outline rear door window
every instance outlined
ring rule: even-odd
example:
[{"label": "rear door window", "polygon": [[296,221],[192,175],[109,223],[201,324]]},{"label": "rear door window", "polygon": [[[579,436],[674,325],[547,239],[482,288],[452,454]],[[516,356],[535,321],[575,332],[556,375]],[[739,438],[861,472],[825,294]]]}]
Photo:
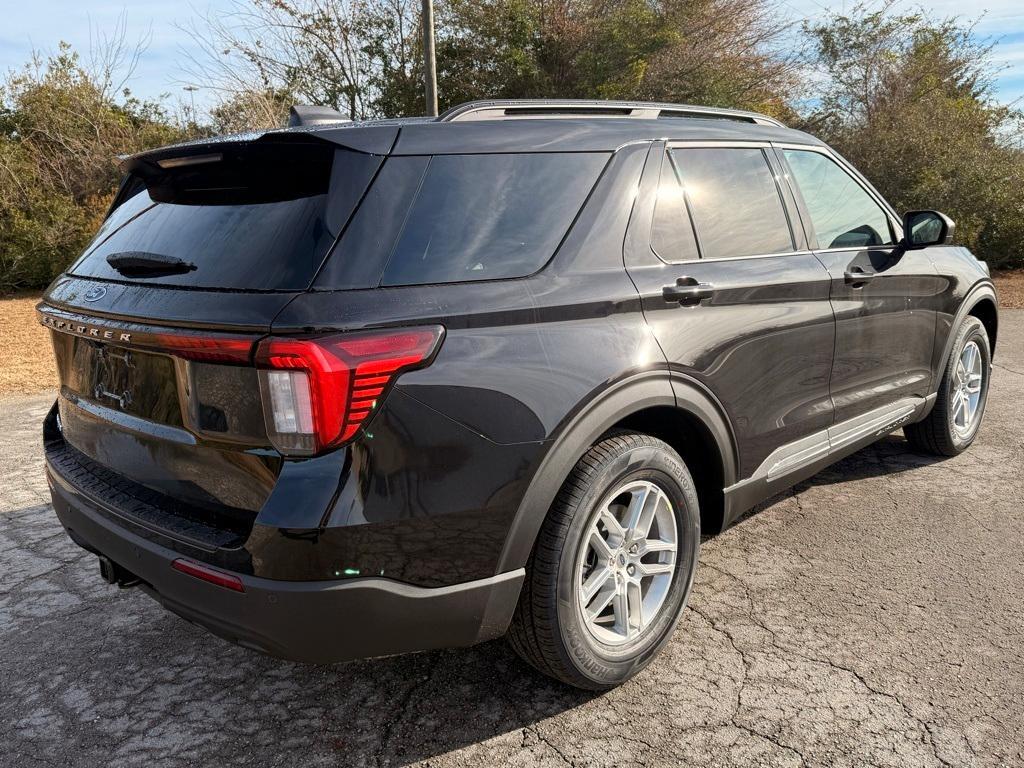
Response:
[{"label": "rear door window", "polygon": [[80,259],[70,269],[71,274],[122,281],[189,287],[246,290],[306,290],[383,158],[322,145],[285,144],[273,146],[241,146],[207,156],[213,160],[163,169],[154,164],[128,178],[128,197],[112,212]]},{"label": "rear door window", "polygon": [[857,248],[892,244],[894,240],[887,215],[863,187],[835,162],[824,154],[814,151],[786,149],[783,153],[802,196],[816,234],[819,248]]},{"label": "rear door window", "polygon": [[608,153],[533,153],[391,157],[387,162],[317,282],[318,287],[342,288],[353,284],[353,276],[363,272],[360,262],[380,261],[380,286],[394,286],[460,282],[522,277],[536,272],[552,257],[577,216],[609,157]]},{"label": "rear door window", "polygon": [[695,225],[699,248],[702,258],[725,258],[789,252],[794,249],[794,241],[781,194],[765,155],[760,148],[736,148],[732,147],[698,148],[675,148],[669,152],[681,178],[686,200]]}]

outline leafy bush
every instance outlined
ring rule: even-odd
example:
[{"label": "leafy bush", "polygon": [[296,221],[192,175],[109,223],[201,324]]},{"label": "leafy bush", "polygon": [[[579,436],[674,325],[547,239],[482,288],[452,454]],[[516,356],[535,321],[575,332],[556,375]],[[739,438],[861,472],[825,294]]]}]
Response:
[{"label": "leafy bush", "polygon": [[11,73],[0,87],[0,291],[45,286],[82,250],[103,218],[119,183],[118,156],[181,139],[182,129],[175,127],[158,106],[136,100],[125,90],[119,103],[113,98],[110,71],[88,72],[67,45],[62,44],[57,54],[44,63],[37,57],[20,72]]}]

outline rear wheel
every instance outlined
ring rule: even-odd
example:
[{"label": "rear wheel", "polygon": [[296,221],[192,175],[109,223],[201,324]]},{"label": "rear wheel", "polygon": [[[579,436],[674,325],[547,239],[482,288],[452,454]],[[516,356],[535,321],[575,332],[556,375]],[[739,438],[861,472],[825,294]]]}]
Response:
[{"label": "rear wheel", "polygon": [[527,567],[526,580],[509,635],[512,646],[528,662],[544,673],[582,689],[601,690],[616,686],[643,669],[669,639],[683,609],[696,566],[699,547],[699,509],[693,481],[683,461],[669,445],[648,435],[630,433],[612,436],[596,444],[581,458],[564,484],[545,521]]},{"label": "rear wheel", "polygon": [[906,426],[903,431],[911,445],[918,450],[937,455],[952,456],[961,453],[974,441],[984,415],[990,376],[990,349],[986,330],[979,319],[968,315],[958,330],[933,409],[923,421]]}]

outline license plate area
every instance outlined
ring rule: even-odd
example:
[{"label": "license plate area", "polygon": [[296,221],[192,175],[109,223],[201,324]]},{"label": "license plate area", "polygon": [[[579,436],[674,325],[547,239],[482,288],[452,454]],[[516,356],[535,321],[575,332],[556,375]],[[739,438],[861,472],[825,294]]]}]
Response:
[{"label": "license plate area", "polygon": [[93,384],[92,391],[93,399],[100,402],[105,401],[116,403],[119,409],[123,411],[133,402],[135,386],[133,371],[135,364],[131,350],[98,344],[93,355],[94,360],[92,380]]},{"label": "license plate area", "polygon": [[62,388],[80,398],[94,402],[107,408],[172,426],[183,426],[177,376],[174,361],[169,357],[58,332],[52,331],[55,352]]}]

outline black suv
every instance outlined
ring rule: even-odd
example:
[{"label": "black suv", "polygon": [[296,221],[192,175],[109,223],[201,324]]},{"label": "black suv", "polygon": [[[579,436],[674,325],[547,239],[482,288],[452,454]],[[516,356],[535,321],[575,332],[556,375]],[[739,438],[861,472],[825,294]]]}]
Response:
[{"label": "black suv", "polygon": [[663,104],[493,101],[462,105],[437,118],[349,124],[320,115],[283,130],[201,141],[134,155],[109,215],[85,253],[47,292],[38,314],[52,332],[62,387],[44,427],[47,472],[57,515],[74,541],[99,556],[103,577],[121,586],[138,585],[172,611],[240,644],[291,659],[326,662],[475,643],[504,635],[529,663],[562,681],[591,690],[615,686],[647,665],[672,634],[692,584],[701,535],[718,533],[748,508],[899,427],[916,449],[954,455],[973,442],[984,414],[998,305],[986,266],[952,240],[953,223],[936,211],[914,211],[900,218],[863,177],[820,141],[759,114]]}]

